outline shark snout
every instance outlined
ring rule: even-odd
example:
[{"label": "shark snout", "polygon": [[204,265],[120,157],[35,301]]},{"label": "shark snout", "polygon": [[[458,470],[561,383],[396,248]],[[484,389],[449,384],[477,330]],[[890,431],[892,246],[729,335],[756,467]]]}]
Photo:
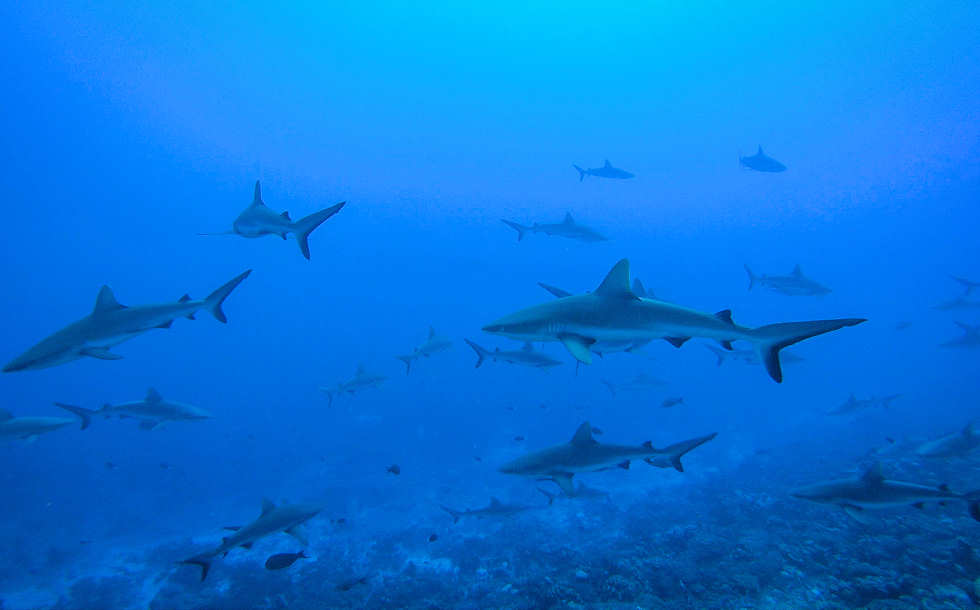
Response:
[{"label": "shark snout", "polygon": [[501,332],[505,326],[498,323],[492,323],[482,327],[482,331],[493,333]]}]

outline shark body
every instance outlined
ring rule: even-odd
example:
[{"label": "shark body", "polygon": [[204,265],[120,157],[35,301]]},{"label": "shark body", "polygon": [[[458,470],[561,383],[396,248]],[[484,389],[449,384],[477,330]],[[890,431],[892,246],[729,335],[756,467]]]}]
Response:
[{"label": "shark body", "polygon": [[514,229],[518,234],[518,241],[522,240],[526,233],[543,233],[549,236],[563,237],[569,239],[585,242],[599,242],[609,240],[605,236],[586,226],[575,222],[571,214],[567,212],[562,223],[535,223],[530,226],[526,226],[509,220],[501,220],[504,224]]},{"label": "shark body", "polygon": [[54,431],[75,423],[79,423],[82,430],[86,429],[90,423],[90,419],[84,414],[75,412],[79,419],[58,417],[34,416],[28,416],[16,417],[6,410],[0,409],[0,440],[19,440],[34,441],[42,434]]},{"label": "shark body", "polygon": [[749,291],[757,284],[774,292],[787,296],[821,296],[831,293],[830,289],[805,276],[802,271],[800,265],[796,265],[789,275],[764,275],[756,276],[748,266],[744,264],[749,280]]},{"label": "shark body", "polygon": [[301,528],[302,524],[319,514],[323,507],[319,505],[305,504],[286,504],[278,506],[264,498],[260,516],[246,526],[231,526],[224,528],[234,532],[223,539],[216,548],[180,562],[182,564],[196,565],[201,567],[201,581],[205,579],[210,569],[213,559],[219,555],[224,556],[232,550],[238,547],[250,549],[255,542],[268,536],[281,532],[293,536],[300,544],[307,546],[308,542]]},{"label": "shark body", "polygon": [[553,504],[554,496],[543,490],[539,489],[548,499],[547,504],[542,506],[504,503],[495,497],[491,497],[489,504],[484,507],[473,509],[456,510],[440,504],[442,509],[453,517],[454,524],[465,518],[488,519],[505,518],[518,514],[549,507]]},{"label": "shark body", "polygon": [[537,368],[548,368],[562,364],[562,362],[554,359],[542,352],[535,350],[532,343],[525,343],[521,350],[502,350],[498,347],[492,352],[467,339],[463,340],[474,350],[478,359],[474,368],[479,368],[486,359],[495,362],[500,362]]},{"label": "shark body", "polygon": [[156,389],[149,388],[144,399],[114,405],[108,404],[97,410],[90,410],[61,403],[54,403],[60,407],[71,410],[76,413],[83,412],[89,417],[102,416],[109,418],[114,416],[122,419],[131,418],[139,421],[139,428],[146,430],[153,430],[168,422],[205,420],[211,418],[211,413],[201,408],[192,405],[164,399]]},{"label": "shark body", "polygon": [[541,480],[552,480],[568,495],[574,495],[575,489],[571,480],[575,474],[600,471],[618,467],[628,469],[631,461],[641,459],[652,466],[664,468],[671,467],[682,472],[681,456],[716,437],[716,433],[680,442],[662,449],[654,448],[650,440],[638,446],[606,444],[601,444],[593,438],[591,425],[585,421],[577,430],[571,441],[524,455],[499,467],[501,473],[531,477]]},{"label": "shark body", "polygon": [[937,458],[958,457],[966,457],[980,446],[980,435],[976,432],[972,423],[965,426],[962,430],[924,443],[915,450],[916,455],[923,457]]},{"label": "shark body", "polygon": [[499,319],[483,327],[484,331],[523,341],[560,341],[575,359],[585,364],[592,363],[591,347],[599,342],[608,342],[665,339],[677,348],[692,337],[716,339],[728,350],[732,341],[743,340],[752,343],[773,380],[783,381],[778,352],[783,348],[808,338],[864,322],[862,318],[853,318],[772,324],[756,328],[740,326],[733,321],[730,309],[710,314],[664,302],[637,296],[630,288],[629,261],[625,258],[615,265],[597,289],[589,294],[569,296],[524,309]]},{"label": "shark body", "polygon": [[452,341],[445,337],[438,335],[433,327],[430,327],[428,336],[425,342],[415,348],[411,354],[397,356],[397,358],[405,363],[406,367],[406,374],[410,373],[411,366],[412,362],[421,358],[427,358],[436,353],[447,350],[452,346]]},{"label": "shark body", "polygon": [[108,360],[117,360],[123,357],[109,350],[114,346],[153,329],[170,327],[176,318],[185,317],[192,319],[198,310],[206,309],[220,322],[228,322],[221,306],[225,299],[252,271],[248,270],[228,282],[201,300],[193,300],[187,295],[173,303],[133,306],[124,306],[119,303],[108,286],[103,286],[98,294],[93,310],[90,314],[52,334],[4,366],[3,371],[8,372],[48,368],[86,357]]},{"label": "shark body", "polygon": [[335,397],[343,394],[353,395],[363,390],[377,388],[387,380],[387,376],[376,374],[368,373],[363,364],[357,366],[354,377],[349,380],[341,382],[333,387],[320,387],[320,390],[328,394],[329,406],[331,406]]},{"label": "shark body", "polygon": [[888,395],[879,397],[875,396],[865,399],[859,399],[852,393],[846,401],[826,413],[829,415],[845,415],[860,411],[878,408],[890,408],[891,402],[900,397],[901,394]]},{"label": "shark body", "polygon": [[611,179],[630,179],[636,176],[634,174],[613,166],[607,158],[602,167],[584,169],[576,165],[572,165],[578,173],[580,182],[584,180],[584,178],[588,176]]},{"label": "shark body", "polygon": [[760,144],[755,155],[747,156],[739,156],[739,163],[742,167],[760,172],[775,173],[783,172],[787,169],[785,165],[774,159],[766,155]]},{"label": "shark body", "polygon": [[961,336],[942,343],[940,347],[952,348],[975,349],[980,348],[980,325],[972,325],[957,321],[955,324],[960,327],[963,332]]}]

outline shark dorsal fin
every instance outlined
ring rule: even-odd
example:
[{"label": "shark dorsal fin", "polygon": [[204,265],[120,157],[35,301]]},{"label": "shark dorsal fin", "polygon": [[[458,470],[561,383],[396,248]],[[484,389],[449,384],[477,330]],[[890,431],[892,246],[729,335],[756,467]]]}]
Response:
[{"label": "shark dorsal fin", "polygon": [[428,335],[428,339],[432,339],[436,336],[436,332],[434,328],[435,327],[430,326],[429,329]]},{"label": "shark dorsal fin", "polygon": [[257,180],[255,184],[253,197],[252,206],[263,206],[265,205],[262,199],[261,194],[260,181]]},{"label": "shark dorsal fin", "polygon": [[533,345],[531,342],[526,342],[522,348],[522,351],[526,352],[530,352],[534,350]]},{"label": "shark dorsal fin", "polygon": [[876,462],[868,467],[862,475],[861,480],[868,485],[879,485],[884,481],[884,477],[882,473],[880,462]]},{"label": "shark dorsal fin", "polygon": [[185,293],[179,300],[178,298],[178,303],[186,303],[186,302],[191,300],[191,299],[190,295]]},{"label": "shark dorsal fin", "polygon": [[292,221],[288,211],[283,211],[280,215],[281,217],[287,221],[291,222]]},{"label": "shark dorsal fin", "polygon": [[357,365],[355,376],[360,377],[366,374],[365,364],[361,363]]},{"label": "shark dorsal fin", "polygon": [[730,309],[726,309],[715,313],[715,317],[720,320],[729,324],[734,325],[734,322],[732,317],[732,313]]},{"label": "shark dorsal fin", "polygon": [[501,502],[498,498],[494,497],[490,497],[490,506],[493,507],[499,507],[503,504]]},{"label": "shark dorsal fin", "polygon": [[599,296],[616,297],[637,298],[630,288],[630,268],[628,259],[622,259],[614,265],[598,288],[593,293]]},{"label": "shark dorsal fin", "polygon": [[149,404],[159,404],[162,400],[162,396],[154,387],[149,387],[144,401]]},{"label": "shark dorsal fin", "polygon": [[803,273],[799,264],[796,264],[792,271],[792,276],[798,278],[803,276]]},{"label": "shark dorsal fin", "polygon": [[563,222],[564,225],[574,225],[574,220],[570,212],[566,212]]},{"label": "shark dorsal fin", "polygon": [[604,163],[604,168],[611,168],[612,166],[609,160],[605,158]]},{"label": "shark dorsal fin", "polygon": [[764,156],[764,153],[762,148],[761,145],[759,145],[757,151],[757,156]]},{"label": "shark dorsal fin", "polygon": [[639,278],[634,278],[632,286],[632,290],[634,294],[638,297],[644,297],[649,296],[643,284]]},{"label": "shark dorsal fin", "polygon": [[112,291],[106,284],[100,290],[97,296],[93,311],[93,314],[99,314],[124,309],[125,307],[116,300]]},{"label": "shark dorsal fin", "polygon": [[265,516],[276,509],[276,504],[267,498],[263,498],[262,500],[260,517]]},{"label": "shark dorsal fin", "polygon": [[5,421],[9,420],[13,418],[13,415],[8,411],[4,409],[0,409],[0,421]]},{"label": "shark dorsal fin", "polygon": [[572,445],[579,446],[586,446],[596,444],[592,436],[592,429],[589,422],[584,422],[578,428],[570,441]]}]

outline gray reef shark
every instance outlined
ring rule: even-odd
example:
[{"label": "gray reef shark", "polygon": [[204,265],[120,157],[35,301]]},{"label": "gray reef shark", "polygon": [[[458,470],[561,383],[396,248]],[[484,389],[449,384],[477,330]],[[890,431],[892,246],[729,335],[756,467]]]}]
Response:
[{"label": "gray reef shark", "polygon": [[850,394],[847,400],[843,403],[826,413],[828,415],[844,415],[853,413],[859,411],[881,407],[882,408],[889,408],[892,401],[900,397],[901,394],[890,395],[879,397],[873,396],[867,399],[857,399],[854,394]]},{"label": "gray reef shark", "polygon": [[58,406],[80,414],[84,412],[88,417],[101,416],[108,418],[115,416],[121,419],[131,418],[139,421],[139,428],[146,430],[153,430],[168,422],[204,420],[212,417],[211,413],[198,407],[174,401],[165,400],[155,388],[149,388],[144,399],[115,405],[107,404],[97,410],[90,410],[61,403],[54,403]]},{"label": "gray reef shark", "polygon": [[21,439],[31,442],[37,439],[39,435],[59,429],[70,424],[79,423],[82,430],[86,429],[90,423],[90,419],[87,413],[75,411],[73,408],[63,407],[77,415],[81,419],[59,417],[29,416],[15,417],[6,410],[0,409],[0,439],[5,440]]},{"label": "gray reef shark", "polygon": [[963,287],[964,291],[963,295],[969,295],[976,289],[980,288],[980,282],[975,281],[964,278],[959,276],[951,275],[951,278],[956,281]]},{"label": "gray reef shark", "polygon": [[277,506],[268,499],[263,499],[260,516],[250,524],[243,526],[229,526],[224,529],[234,532],[221,540],[221,544],[209,551],[179,562],[181,564],[196,565],[201,567],[201,581],[205,580],[214,558],[219,555],[225,556],[233,549],[239,547],[250,549],[255,542],[270,535],[282,532],[290,535],[305,547],[309,544],[302,530],[302,524],[314,517],[322,511],[323,506],[308,504],[288,504]]},{"label": "gray reef shark", "polygon": [[800,265],[796,265],[791,273],[785,276],[773,275],[756,276],[747,265],[743,265],[749,277],[749,291],[757,283],[761,286],[777,293],[788,296],[820,296],[830,293],[830,289],[807,277],[803,274]]},{"label": "gray reef shark", "polygon": [[972,422],[959,431],[924,443],[915,450],[915,454],[922,457],[940,458],[953,457],[966,457],[980,446],[980,435],[975,431]]},{"label": "gray reef shark", "polygon": [[728,350],[732,341],[745,340],[753,344],[771,378],[778,382],[783,381],[778,352],[783,348],[808,338],[864,322],[863,318],[853,318],[782,323],[753,328],[738,325],[733,321],[730,310],[709,314],[665,302],[639,297],[630,288],[629,260],[623,259],[615,265],[597,289],[592,293],[561,298],[515,312],[483,327],[484,331],[523,341],[560,341],[579,362],[592,364],[591,346],[598,342],[631,341],[646,339],[665,339],[677,348],[692,337],[716,339]]},{"label": "gray reef shark", "polygon": [[965,295],[969,293],[965,293],[951,300],[933,306],[933,309],[946,311],[980,309],[980,301],[968,299]]},{"label": "gray reef shark", "polygon": [[535,223],[530,226],[525,226],[515,222],[501,219],[503,223],[518,232],[518,241],[521,241],[527,232],[536,233],[543,233],[549,236],[557,236],[584,242],[595,242],[608,241],[606,237],[586,226],[576,223],[570,213],[567,213],[562,223]]},{"label": "gray reef shark", "polygon": [[913,483],[884,479],[879,463],[876,463],[856,477],[827,481],[800,488],[791,493],[794,497],[814,502],[839,506],[850,516],[862,523],[868,522],[862,511],[869,509],[883,509],[902,506],[915,506],[921,509],[926,502],[937,502],[942,503],[953,499],[966,501],[971,516],[980,522],[980,492],[976,491],[963,494],[954,493],[946,486],[932,487]]},{"label": "gray reef shark", "polygon": [[540,489],[537,490],[547,497],[548,501],[546,505],[541,506],[514,504],[505,504],[495,497],[491,497],[490,502],[487,506],[474,509],[455,510],[443,505],[439,505],[442,509],[453,517],[454,523],[458,523],[463,518],[491,519],[496,518],[503,518],[530,511],[537,510],[551,506],[554,500],[554,495]]},{"label": "gray reef shark", "polygon": [[578,473],[602,471],[618,467],[628,469],[632,460],[642,460],[654,467],[671,467],[683,473],[681,456],[716,437],[716,433],[680,442],[662,449],[654,448],[650,441],[637,446],[601,444],[593,438],[591,425],[585,421],[577,430],[570,442],[530,453],[509,462],[498,468],[501,473],[533,477],[539,480],[553,480],[567,495],[574,495],[573,476]]},{"label": "gray reef shark", "polygon": [[354,377],[350,380],[341,382],[333,387],[320,387],[320,390],[328,394],[328,406],[332,406],[333,401],[335,396],[344,394],[353,395],[360,391],[379,387],[383,382],[387,380],[387,376],[368,373],[363,364],[357,366]]},{"label": "gray reef shark", "polygon": [[419,346],[415,348],[411,354],[398,356],[396,358],[406,363],[406,374],[410,373],[411,365],[412,362],[422,357],[428,358],[433,354],[449,349],[452,345],[452,341],[445,337],[437,335],[433,327],[430,327],[428,336],[425,342]]},{"label": "gray reef shark", "polygon": [[[756,351],[751,349],[742,349],[734,348],[730,351],[719,348],[713,345],[705,344],[705,347],[716,356],[718,366],[729,360],[751,365],[760,365],[761,361]],[[783,351],[780,355],[780,360],[782,364],[788,364],[801,362],[805,359],[791,352]]]},{"label": "gray reef shark", "polygon": [[786,166],[772,158],[766,155],[760,145],[757,150],[757,154],[750,156],[738,156],[739,163],[742,167],[762,172],[776,173],[786,171]]},{"label": "gray reef shark", "polygon": [[502,350],[498,347],[493,351],[488,350],[469,340],[463,339],[476,353],[478,358],[474,368],[479,368],[487,358],[494,362],[501,362],[538,368],[548,368],[562,364],[562,362],[554,359],[542,352],[535,350],[532,343],[525,343],[521,350]]},{"label": "gray reef shark", "polygon": [[304,257],[309,260],[310,254],[308,240],[311,233],[324,222],[342,209],[347,202],[339,203],[304,217],[294,222],[287,211],[280,213],[275,212],[265,205],[261,196],[260,182],[256,180],[252,203],[234,220],[232,230],[218,233],[199,233],[199,235],[237,235],[247,238],[256,238],[268,235],[279,235],[284,241],[289,233],[293,234]]},{"label": "gray reef shark", "polygon": [[579,175],[580,183],[585,177],[590,176],[611,179],[630,179],[634,177],[634,174],[612,166],[607,158],[602,167],[585,169],[573,164]]},{"label": "gray reef shark", "polygon": [[111,351],[112,347],[150,330],[158,328],[169,328],[177,317],[193,318],[197,310],[206,309],[220,322],[225,323],[227,319],[222,309],[222,304],[229,295],[252,271],[247,270],[220,287],[203,300],[193,300],[186,294],[174,303],[133,306],[124,306],[119,303],[108,286],[103,286],[98,294],[93,311],[88,315],[49,336],[4,366],[4,372],[40,369],[56,366],[85,357],[90,357],[105,360],[117,360],[123,357]]},{"label": "gray reef shark", "polygon": [[973,349],[980,348],[980,325],[972,325],[957,321],[954,323],[963,330],[963,334],[959,337],[940,344],[940,347]]}]

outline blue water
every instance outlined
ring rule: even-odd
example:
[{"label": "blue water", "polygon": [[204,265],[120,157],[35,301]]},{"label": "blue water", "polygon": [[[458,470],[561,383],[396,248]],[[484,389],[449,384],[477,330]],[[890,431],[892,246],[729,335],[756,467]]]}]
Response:
[{"label": "blue water", "polygon": [[[112,348],[121,360],[85,358],[52,368],[3,374],[0,406],[16,416],[67,416],[54,401],[92,408],[142,399],[148,389],[211,411],[212,419],[141,430],[133,420],[103,419],[0,445],[0,608],[10,608],[637,607],[959,608],[972,606],[980,594],[979,526],[957,500],[944,507],[894,507],[860,524],[838,508],[793,498],[796,486],[856,474],[878,460],[889,479],[976,490],[978,455],[930,461],[914,454],[921,442],[961,429],[977,415],[979,351],[939,347],[980,321],[980,309],[935,309],[964,292],[949,274],[980,280],[980,5],[974,2],[914,3],[520,3],[234,4],[173,4],[8,3],[1,8],[3,222],[3,362],[90,311],[103,283],[126,305],[172,302],[185,293],[199,299],[247,268],[255,271],[226,301],[227,326],[203,312]],[[537,347],[564,363],[548,371],[477,361],[464,337],[494,349],[521,345],[480,331],[498,316],[551,299],[537,281],[580,293],[593,290],[622,257],[659,298],[707,312],[730,308],[741,325],[856,316],[870,321],[789,348],[804,361],[784,366],[785,382],[775,384],[759,365],[717,364],[698,338],[677,349],[662,341],[580,367],[557,341]],[[559,498],[548,509],[455,524],[439,505],[477,509],[492,498],[543,507],[538,482],[497,472],[499,465],[524,453],[568,441],[583,420],[601,429],[600,443],[664,445],[715,431],[719,437],[685,457],[685,473],[643,465],[575,476],[610,495],[594,500]],[[323,512],[306,524],[309,558],[279,572],[262,567],[268,556],[304,547],[280,533],[216,559],[207,580],[180,560],[216,547],[225,527],[255,520],[262,500],[323,503]],[[344,200],[347,207],[311,234],[309,262],[291,239],[196,235],[226,230],[249,202],[257,179],[267,206],[298,218]],[[748,289],[743,263],[758,273],[787,274],[795,265],[833,292],[816,298]],[[499,222],[559,222],[566,213],[610,238],[598,244],[516,233]],[[378,388],[328,401],[320,388],[351,378],[359,364],[389,378]],[[432,325],[453,347],[414,363],[410,375],[396,358],[424,341]],[[901,395],[891,407],[827,416],[850,396]],[[783,173],[756,173],[738,165],[759,146],[789,168]],[[597,168],[607,159],[636,178],[579,180],[572,164]],[[602,380],[624,383],[640,374],[662,379],[666,385],[609,392]],[[660,403],[676,395],[685,403],[665,410]]]}]

